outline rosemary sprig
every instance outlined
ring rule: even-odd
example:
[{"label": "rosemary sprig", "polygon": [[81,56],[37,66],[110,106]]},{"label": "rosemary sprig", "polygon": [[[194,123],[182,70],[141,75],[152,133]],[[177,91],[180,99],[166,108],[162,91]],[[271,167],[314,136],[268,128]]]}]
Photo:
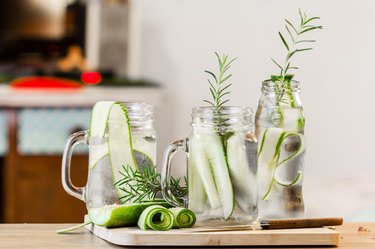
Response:
[{"label": "rosemary sprig", "polygon": [[[144,201],[154,200],[160,193],[161,190],[160,175],[157,171],[156,166],[146,165],[142,166],[142,171],[135,170],[131,167],[127,167],[123,166],[120,173],[123,177],[122,179],[115,183],[125,194],[119,198],[125,203],[130,202],[138,203]],[[187,193],[186,178],[185,181],[185,185],[181,186],[180,182],[182,180],[171,177],[170,182],[170,188],[173,194],[176,198],[180,198],[184,197]]]},{"label": "rosemary sprig", "polygon": [[[289,21],[290,20],[285,19],[285,27],[288,34],[289,39],[286,39],[284,35],[280,32],[278,32],[280,38],[282,42],[287,50],[287,54],[284,63],[283,67],[272,58],[271,59],[276,65],[280,70],[280,76],[271,76],[271,80],[276,83],[275,86],[276,90],[279,94],[276,99],[276,105],[285,104],[290,104],[291,108],[295,106],[294,100],[292,95],[291,82],[294,75],[288,74],[290,70],[294,69],[295,70],[299,68],[291,65],[291,59],[296,53],[312,50],[312,47],[302,47],[302,44],[307,44],[316,42],[316,40],[304,39],[301,38],[302,35],[313,30],[322,29],[322,26],[312,24],[313,21],[321,18],[319,17],[309,17],[299,9],[300,22],[298,28]],[[284,99],[284,95],[286,92],[289,96],[289,100]]]},{"label": "rosemary sprig", "polygon": [[[224,99],[224,96],[230,94],[229,87],[233,84],[225,84],[232,76],[232,74],[227,75],[226,73],[231,66],[232,62],[238,58],[232,59],[228,59],[228,55],[223,54],[221,57],[216,51],[215,54],[218,61],[219,67],[219,71],[217,75],[210,71],[206,70],[205,73],[209,74],[212,78],[211,81],[209,78],[208,80],[210,87],[210,92],[212,97],[212,101],[203,100],[213,106],[215,110],[219,110],[223,105],[229,101],[229,99]],[[214,82],[211,82],[213,78]]]},{"label": "rosemary sprig", "polygon": [[297,69],[299,68],[291,65],[291,58],[296,54],[300,52],[312,50],[312,47],[301,47],[302,44],[307,44],[316,42],[316,40],[305,39],[301,39],[302,35],[313,30],[322,29],[322,26],[312,24],[313,21],[321,18],[316,16],[309,18],[306,13],[304,13],[300,10],[298,11],[300,18],[300,22],[298,28],[289,21],[290,20],[285,19],[286,24],[285,25],[286,30],[288,34],[289,39],[286,39],[284,35],[280,32],[278,33],[281,40],[287,50],[287,54],[284,62],[284,66],[282,66],[278,63],[272,58],[271,59],[276,65],[280,70],[280,75],[279,80],[282,82],[287,82],[289,77],[289,82],[292,76],[289,76],[288,75],[288,71],[293,69]]}]

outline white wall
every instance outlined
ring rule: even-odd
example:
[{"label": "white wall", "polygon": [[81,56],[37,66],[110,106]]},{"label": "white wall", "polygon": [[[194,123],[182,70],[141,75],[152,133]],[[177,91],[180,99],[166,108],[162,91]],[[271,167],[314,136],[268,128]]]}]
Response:
[{"label": "white wall", "polygon": [[310,15],[319,15],[325,30],[312,34],[318,41],[314,46],[314,50],[297,56],[295,62],[300,68],[295,77],[302,85],[302,95],[307,123],[306,134],[308,141],[308,152],[304,188],[304,193],[308,216],[335,216],[340,215],[351,218],[362,209],[368,209],[375,214],[375,165],[374,160],[375,132],[371,132],[375,122],[374,100],[375,92],[375,30],[374,25],[375,1],[367,0],[348,1],[338,0],[283,0],[266,0],[262,1],[238,0],[137,0],[132,3],[138,20],[136,25],[137,43],[133,68],[141,76],[156,80],[164,85],[167,101],[163,109],[157,112],[160,150],[159,157],[167,143],[186,136],[190,133],[190,115],[192,107],[205,104],[201,101],[210,96],[204,70],[209,69],[215,70],[216,63],[213,51],[224,52],[238,58],[233,67],[233,84],[230,104],[249,106],[255,109],[260,95],[261,81],[278,72],[269,57],[282,60],[285,51],[276,33],[284,28],[284,19],[297,20],[299,7]]}]

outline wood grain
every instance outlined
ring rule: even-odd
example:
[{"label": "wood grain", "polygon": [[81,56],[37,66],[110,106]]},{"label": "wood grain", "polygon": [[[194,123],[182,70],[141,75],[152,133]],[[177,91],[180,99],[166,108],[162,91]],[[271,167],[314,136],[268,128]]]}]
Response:
[{"label": "wood grain", "polygon": [[[73,224],[0,224],[0,248],[4,249],[13,248],[38,248],[42,249],[57,248],[88,248],[92,249],[103,248],[120,248],[95,236],[85,229],[79,230],[71,234],[59,235],[55,233],[55,230],[69,227]],[[347,249],[371,249],[375,248],[375,223],[353,223],[344,225],[336,228],[341,233],[340,240],[340,244],[338,248]],[[358,228],[360,225],[372,231],[370,232],[358,232]],[[298,249],[302,247],[281,247],[285,249],[290,248]],[[207,246],[206,249],[214,248],[218,248],[218,246]],[[317,249],[322,247],[309,246],[310,249]],[[276,247],[262,247],[262,249],[274,248]],[[168,245],[170,241],[166,241],[166,245]],[[176,247],[167,247],[171,249]],[[244,248],[252,248],[250,247],[241,247]]]},{"label": "wood grain", "polygon": [[193,246],[250,246],[298,246],[302,245],[315,246],[336,246],[339,242],[339,232],[325,228],[281,229],[279,230],[258,230],[226,231],[204,232],[194,232],[189,229],[187,233],[184,229],[174,229],[167,231],[151,231],[153,230],[143,231],[136,227],[109,229],[91,224],[85,227],[99,237],[117,245],[128,246]]}]

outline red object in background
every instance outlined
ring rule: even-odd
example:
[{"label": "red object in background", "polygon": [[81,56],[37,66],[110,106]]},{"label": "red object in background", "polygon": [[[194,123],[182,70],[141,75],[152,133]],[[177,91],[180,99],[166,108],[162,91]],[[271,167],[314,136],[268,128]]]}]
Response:
[{"label": "red object in background", "polygon": [[72,80],[54,77],[38,76],[26,76],[28,77],[24,77],[13,80],[10,84],[11,88],[24,89],[50,89],[52,90],[57,89],[61,90],[66,89],[66,90],[73,89],[81,88],[83,86],[79,82]]},{"label": "red object in background", "polygon": [[102,79],[102,75],[100,73],[96,72],[83,72],[81,76],[82,83],[83,82],[87,84],[93,85],[98,84],[100,83]]}]

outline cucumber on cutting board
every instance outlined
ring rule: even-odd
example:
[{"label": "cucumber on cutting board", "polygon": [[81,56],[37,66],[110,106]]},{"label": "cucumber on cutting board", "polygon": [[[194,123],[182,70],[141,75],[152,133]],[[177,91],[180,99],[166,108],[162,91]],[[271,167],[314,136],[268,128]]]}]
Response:
[{"label": "cucumber on cutting board", "polygon": [[155,202],[137,203],[118,205],[110,205],[99,208],[92,208],[88,210],[88,215],[91,221],[95,224],[99,226],[103,226],[109,228],[117,227],[132,226],[137,225],[138,220],[142,212],[149,206],[158,205],[166,207],[172,207],[165,202],[161,201],[159,202]]},{"label": "cucumber on cutting board", "polygon": [[220,136],[215,133],[210,134],[201,134],[203,148],[211,167],[211,170],[219,197],[221,206],[223,211],[223,217],[225,220],[229,219],[234,209],[235,204],[234,197],[233,189],[225,156],[225,152]]}]

